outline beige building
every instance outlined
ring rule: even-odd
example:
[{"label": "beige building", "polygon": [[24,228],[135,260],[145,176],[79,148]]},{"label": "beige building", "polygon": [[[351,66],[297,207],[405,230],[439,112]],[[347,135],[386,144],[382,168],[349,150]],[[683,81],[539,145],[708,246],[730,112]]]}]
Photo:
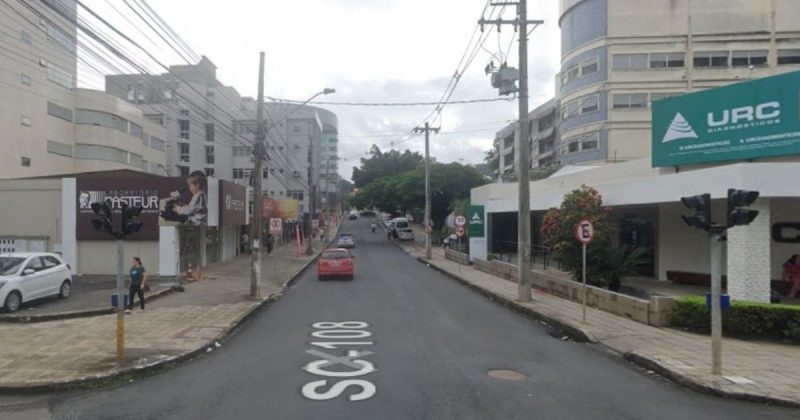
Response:
[{"label": "beige building", "polygon": [[[76,88],[76,29],[74,25],[47,7],[38,4],[29,9],[16,4],[5,4],[0,15],[0,25],[7,29],[0,34],[3,45],[8,47],[0,55],[0,122],[0,178],[20,178],[124,169],[165,175],[166,157],[164,143],[164,128],[147,120],[141,110],[102,92]],[[69,14],[74,14],[77,8],[73,0],[60,0],[52,3]]]},{"label": "beige building", "polygon": [[650,156],[650,104],[661,98],[800,69],[800,1],[785,0],[562,0],[559,22],[562,35],[562,62],[557,95],[561,107],[560,142],[560,160],[562,165],[600,161],[615,162]]}]

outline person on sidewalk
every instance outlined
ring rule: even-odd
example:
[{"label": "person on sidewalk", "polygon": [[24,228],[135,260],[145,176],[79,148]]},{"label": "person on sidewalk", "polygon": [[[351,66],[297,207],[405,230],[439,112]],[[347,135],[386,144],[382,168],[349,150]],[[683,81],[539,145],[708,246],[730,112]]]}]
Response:
[{"label": "person on sidewalk", "polygon": [[242,252],[244,254],[249,254],[249,240],[248,236],[246,232],[243,232],[241,236]]},{"label": "person on sidewalk", "polygon": [[796,297],[796,295],[800,294],[800,255],[794,253],[783,266],[784,272],[784,281],[790,282],[792,286],[788,296],[790,299]]},{"label": "person on sidewalk", "polygon": [[271,255],[272,252],[274,247],[274,238],[272,234],[268,232],[266,239],[266,244],[268,255]]},{"label": "person on sidewalk", "polygon": [[144,312],[145,308],[144,287],[146,286],[147,276],[145,268],[143,267],[141,259],[138,257],[133,257],[132,262],[132,266],[130,270],[129,295],[129,304],[126,313],[131,313],[133,305],[134,296],[138,294],[141,310]]}]

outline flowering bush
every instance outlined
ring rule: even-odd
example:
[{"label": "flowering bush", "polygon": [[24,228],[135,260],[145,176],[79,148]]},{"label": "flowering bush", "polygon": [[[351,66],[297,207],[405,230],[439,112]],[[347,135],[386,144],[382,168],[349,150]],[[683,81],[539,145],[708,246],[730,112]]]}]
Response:
[{"label": "flowering bush", "polygon": [[[560,207],[551,209],[543,217],[541,232],[545,244],[565,269],[573,273],[576,279],[580,279],[582,274],[581,244],[577,241],[575,233],[578,222],[585,219],[592,223],[594,228],[594,239],[587,249],[587,260],[597,259],[603,251],[607,250],[611,245],[611,236],[615,230],[610,217],[611,208],[602,206],[602,198],[598,191],[591,187],[584,185],[579,189],[573,190],[565,196]],[[600,286],[605,286],[608,281],[602,276],[587,276],[587,282]]]}]

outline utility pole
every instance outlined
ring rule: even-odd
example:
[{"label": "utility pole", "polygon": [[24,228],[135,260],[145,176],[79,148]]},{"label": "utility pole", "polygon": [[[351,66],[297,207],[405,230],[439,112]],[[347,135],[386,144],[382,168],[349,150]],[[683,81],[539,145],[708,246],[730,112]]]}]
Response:
[{"label": "utility pole", "polygon": [[529,134],[528,107],[528,72],[527,41],[529,24],[536,26],[545,23],[541,20],[527,20],[527,0],[520,0],[516,2],[500,2],[490,3],[494,6],[502,6],[517,5],[517,19],[513,20],[478,20],[482,30],[485,24],[497,24],[499,32],[500,25],[511,24],[519,34],[519,90],[518,94],[519,114],[518,145],[517,149],[518,163],[518,253],[518,300],[529,303],[532,299],[532,288],[530,276],[531,242],[530,219],[530,149],[528,141]]},{"label": "utility pole", "polygon": [[431,128],[428,122],[426,122],[424,128],[420,127],[417,127],[413,130],[418,133],[424,131],[425,135],[425,207],[424,222],[426,235],[425,240],[425,251],[426,259],[430,260],[432,258],[431,237],[431,203],[430,180],[430,165],[429,140],[430,132],[438,133],[441,127]]},{"label": "utility pole", "polygon": [[262,183],[263,163],[265,159],[266,149],[264,142],[265,141],[263,104],[264,98],[264,65],[265,53],[261,51],[259,62],[259,75],[257,104],[256,127],[256,139],[254,147],[254,151],[255,167],[253,175],[254,179],[254,202],[253,225],[251,230],[252,238],[252,260],[250,290],[250,297],[256,297],[260,296],[261,273],[261,242],[262,222],[263,200]]}]

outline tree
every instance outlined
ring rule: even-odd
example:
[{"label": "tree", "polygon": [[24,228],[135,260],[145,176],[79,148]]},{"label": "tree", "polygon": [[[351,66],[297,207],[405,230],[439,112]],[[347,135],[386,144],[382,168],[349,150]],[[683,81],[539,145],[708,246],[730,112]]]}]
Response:
[{"label": "tree", "polygon": [[[550,209],[545,215],[542,222],[541,233],[546,245],[565,269],[573,273],[576,279],[580,279],[582,275],[582,248],[575,237],[575,230],[579,221],[585,219],[591,222],[594,228],[594,240],[587,249],[587,260],[596,260],[600,252],[610,246],[610,241],[614,228],[609,215],[611,208],[602,206],[602,196],[594,188],[584,185],[579,189],[573,190],[565,196],[559,209]],[[601,286],[606,284],[606,280],[599,276],[587,276],[587,282]]]},{"label": "tree", "polygon": [[401,153],[400,151],[394,150],[384,153],[375,145],[372,145],[369,158],[361,158],[361,162],[360,167],[354,167],[353,172],[352,179],[356,187],[361,188],[365,187],[371,182],[381,178],[399,175],[407,171],[415,169],[422,164],[423,160],[422,156],[418,153],[407,150]]}]

